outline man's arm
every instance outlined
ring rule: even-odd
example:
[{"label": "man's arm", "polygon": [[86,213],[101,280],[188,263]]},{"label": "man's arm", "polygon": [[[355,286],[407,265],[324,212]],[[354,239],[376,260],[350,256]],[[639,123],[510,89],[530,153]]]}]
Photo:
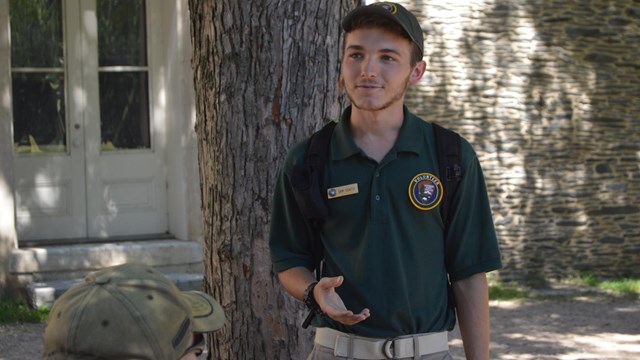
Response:
[{"label": "man's arm", "polygon": [[309,285],[316,280],[312,273],[304,267],[294,267],[278,273],[279,280],[288,293],[298,300],[303,301],[304,292]]},{"label": "man's arm", "polygon": [[[328,277],[322,278],[314,288],[314,297],[323,312],[332,319],[346,325],[352,325],[368,318],[370,314],[368,309],[363,309],[360,313],[356,314],[346,308],[339,295],[335,292],[335,288],[339,287],[344,280],[342,276],[336,277]],[[281,283],[287,292],[297,299],[302,301],[304,296],[304,292],[311,283],[316,281],[314,277],[310,271],[303,267],[295,267],[278,273],[279,279]]]},{"label": "man's arm", "polygon": [[470,360],[489,360],[490,326],[488,296],[488,286],[485,272],[476,274],[452,284],[454,293],[461,335],[466,356]]}]

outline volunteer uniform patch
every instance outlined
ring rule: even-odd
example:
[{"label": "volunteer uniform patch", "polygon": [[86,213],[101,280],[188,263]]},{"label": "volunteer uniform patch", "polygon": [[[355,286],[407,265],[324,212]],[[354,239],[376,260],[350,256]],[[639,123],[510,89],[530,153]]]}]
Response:
[{"label": "volunteer uniform patch", "polygon": [[430,210],[436,207],[442,199],[443,195],[443,187],[441,182],[435,175],[428,173],[420,173],[411,180],[408,191],[410,200],[414,206],[420,210]]}]

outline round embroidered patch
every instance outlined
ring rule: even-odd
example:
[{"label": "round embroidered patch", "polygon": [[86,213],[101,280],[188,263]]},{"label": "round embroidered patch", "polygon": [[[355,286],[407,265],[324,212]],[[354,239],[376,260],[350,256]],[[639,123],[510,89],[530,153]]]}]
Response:
[{"label": "round embroidered patch", "polygon": [[434,175],[429,173],[420,173],[411,180],[408,191],[409,193],[409,197],[413,205],[420,210],[430,210],[436,207],[442,199],[443,195],[443,189],[442,184],[438,178]]},{"label": "round embroidered patch", "polygon": [[391,13],[395,15],[396,14],[398,10],[396,4],[392,3],[374,3],[374,5],[376,5],[380,6]]}]

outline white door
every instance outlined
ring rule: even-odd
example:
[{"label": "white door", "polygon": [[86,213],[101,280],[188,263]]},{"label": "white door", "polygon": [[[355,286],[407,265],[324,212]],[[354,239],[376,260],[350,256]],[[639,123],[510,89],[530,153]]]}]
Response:
[{"label": "white door", "polygon": [[154,17],[143,0],[114,1],[110,0],[68,0],[58,1],[10,0],[13,121],[16,197],[16,221],[19,240],[48,240],[78,238],[100,238],[165,233],[167,229],[167,217],[164,145],[162,117],[153,113],[153,104],[161,92],[154,83],[151,51],[159,40],[149,36]]}]

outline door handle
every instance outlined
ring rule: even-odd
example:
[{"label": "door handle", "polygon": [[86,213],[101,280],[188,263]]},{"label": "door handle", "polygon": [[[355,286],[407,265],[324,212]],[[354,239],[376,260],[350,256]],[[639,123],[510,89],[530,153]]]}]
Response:
[{"label": "door handle", "polygon": [[[71,143],[72,141],[72,146],[75,148],[79,147],[81,143],[80,139],[77,137],[73,137]],[[80,125],[79,123],[76,123],[73,125],[74,129],[79,130],[81,126]]]}]

